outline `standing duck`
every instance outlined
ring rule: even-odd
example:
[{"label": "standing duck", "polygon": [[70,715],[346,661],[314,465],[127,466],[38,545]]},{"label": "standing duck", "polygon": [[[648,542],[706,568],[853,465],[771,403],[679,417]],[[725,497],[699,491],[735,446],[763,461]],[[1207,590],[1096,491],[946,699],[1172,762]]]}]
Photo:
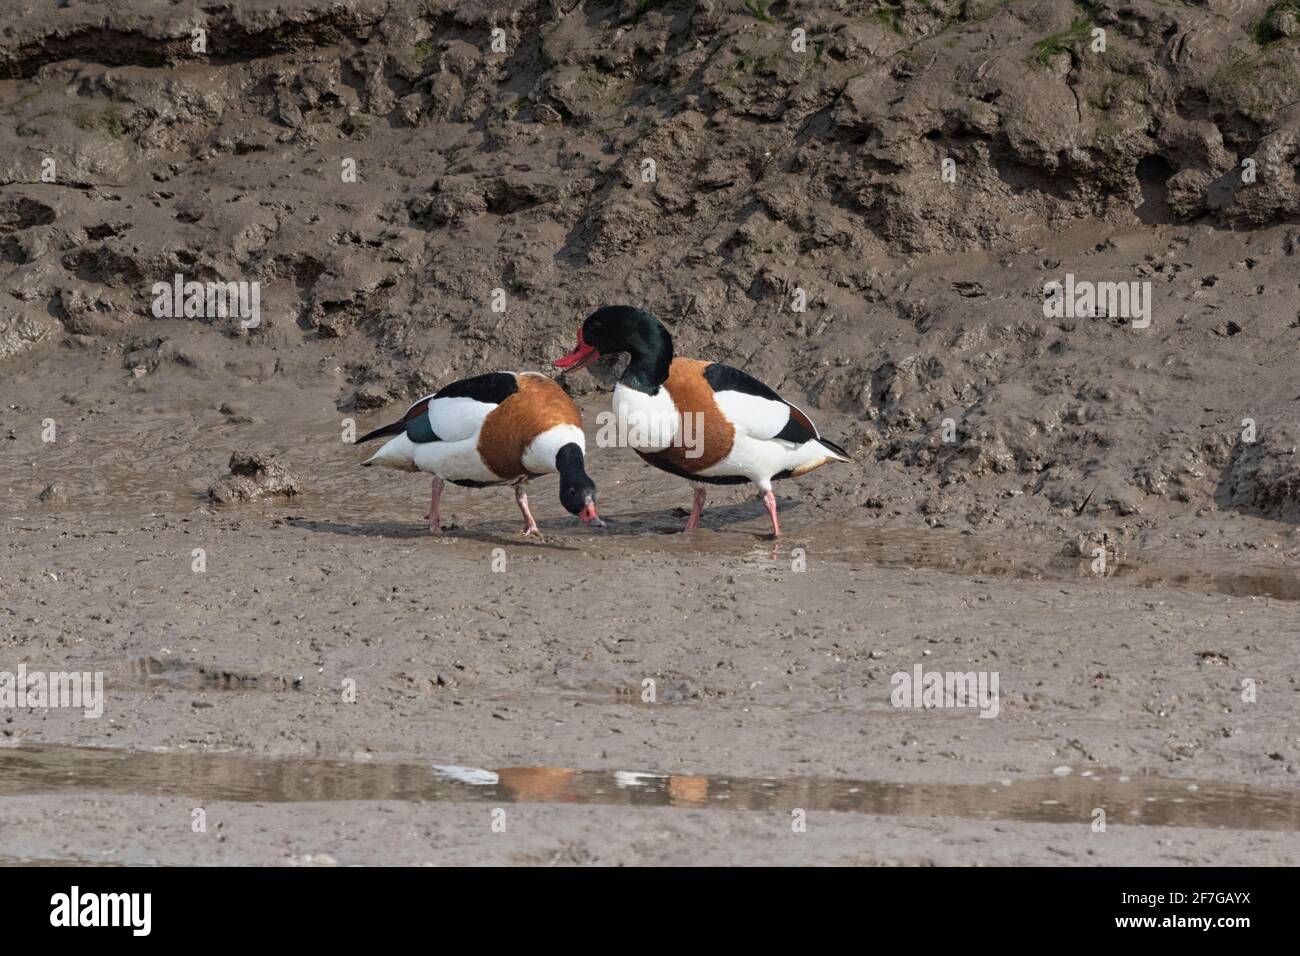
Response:
[{"label": "standing duck", "polygon": [[650,313],[627,306],[604,306],[590,315],[579,329],[576,350],[552,363],[567,372],[582,368],[604,355],[627,352],[631,359],[614,389],[613,403],[621,438],[650,464],[696,483],[693,508],[685,530],[698,528],[709,484],[756,483],[772,523],[773,538],[781,535],[771,481],[803,475],[831,461],[851,461],[844,449],[821,436],[806,414],[747,373],[721,364],[673,356],[672,338],[664,326]]},{"label": "standing duck", "polygon": [[355,444],[393,435],[363,466],[379,465],[406,471],[424,471],[433,475],[428,523],[432,534],[440,531],[439,503],[445,480],[467,488],[513,484],[517,502],[526,523],[522,535],[541,535],[530,510],[524,484],[546,473],[560,474],[560,501],[566,509],[587,524],[603,525],[594,506],[596,487],[584,466],[585,441],[580,411],[566,393],[551,379],[539,373],[496,372],[459,380],[414,403],[399,420],[363,435]]}]

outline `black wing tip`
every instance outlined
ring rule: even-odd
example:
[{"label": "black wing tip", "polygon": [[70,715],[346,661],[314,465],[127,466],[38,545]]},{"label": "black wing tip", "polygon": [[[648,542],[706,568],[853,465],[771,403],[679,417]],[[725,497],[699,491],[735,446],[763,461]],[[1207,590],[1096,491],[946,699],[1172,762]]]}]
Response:
[{"label": "black wing tip", "polygon": [[850,462],[853,460],[847,451],[841,446],[823,437],[816,438],[818,442]]},{"label": "black wing tip", "polygon": [[[438,391],[432,398],[437,399],[462,397],[469,398],[488,404],[500,404],[519,390],[517,374],[513,372],[500,371],[477,375],[448,384]],[[415,410],[419,403],[410,410]]]},{"label": "black wing tip", "polygon": [[372,431],[355,440],[353,445],[359,445],[378,438],[397,434],[405,430],[406,422],[403,420],[386,425]]}]

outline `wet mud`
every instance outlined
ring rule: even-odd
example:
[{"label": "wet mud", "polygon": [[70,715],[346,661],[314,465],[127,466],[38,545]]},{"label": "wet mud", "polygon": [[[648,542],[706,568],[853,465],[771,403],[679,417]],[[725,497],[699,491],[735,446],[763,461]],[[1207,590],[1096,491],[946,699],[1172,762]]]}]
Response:
[{"label": "wet mud", "polygon": [[[112,864],[593,864],[1295,864],[1300,630],[1300,305],[1294,17],[1290,11],[1151,3],[1086,11],[1108,30],[1109,54],[1091,53],[1073,35],[1077,4],[905,4],[885,18],[844,6],[636,3],[569,10],[563,4],[341,0],[202,6],[137,0],[100,6],[26,3],[0,47],[0,667],[104,673],[104,716],[42,705],[0,708],[0,862]],[[682,354],[740,366],[798,404],[855,459],[779,485],[780,542],[751,490],[711,490],[701,530],[683,535],[690,487],[595,439],[594,415],[609,407],[608,368],[563,377],[588,420],[589,463],[607,530],[593,534],[560,508],[553,477],[529,487],[543,539],[521,541],[510,491],[448,490],[442,536],[426,533],[427,479],[361,469],[351,439],[452,379],[495,369],[548,369],[596,305],[640,304],[666,321]],[[151,289],[175,278],[260,282],[261,318],[158,315]],[[893,678],[922,671],[999,675],[998,717],[963,708],[894,706]],[[1150,318],[1045,313],[1046,282],[1146,282]],[[207,22],[211,51],[192,51],[188,24]],[[498,24],[513,45],[500,57],[483,45]],[[809,27],[807,58],[789,48],[794,23]],[[806,833],[791,832],[791,804],[812,811]],[[497,800],[511,807],[506,833],[490,828]],[[1259,181],[1235,186],[1245,159],[1257,160]],[[192,829],[201,802],[213,825]]]}]

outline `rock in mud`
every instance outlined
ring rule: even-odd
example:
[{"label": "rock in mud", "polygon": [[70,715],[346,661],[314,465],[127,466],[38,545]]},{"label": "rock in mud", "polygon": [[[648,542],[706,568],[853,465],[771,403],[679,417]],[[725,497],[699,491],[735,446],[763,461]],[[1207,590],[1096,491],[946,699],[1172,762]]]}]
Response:
[{"label": "rock in mud", "polygon": [[212,501],[219,504],[229,504],[277,496],[292,497],[301,493],[302,484],[299,478],[269,455],[245,452],[234,452],[229,463],[230,474],[213,484],[207,492]]},{"label": "rock in mud", "polygon": [[61,488],[56,484],[48,482],[36,496],[37,500],[42,503],[56,502],[65,500],[65,496]]},{"label": "rock in mud", "polygon": [[20,353],[40,341],[52,330],[52,324],[40,322],[28,316],[0,313],[0,360]]},{"label": "rock in mud", "polygon": [[1257,441],[1237,445],[1221,480],[1217,496],[1220,508],[1242,509],[1280,520],[1293,522],[1300,521],[1300,430],[1277,424],[1260,435]]}]

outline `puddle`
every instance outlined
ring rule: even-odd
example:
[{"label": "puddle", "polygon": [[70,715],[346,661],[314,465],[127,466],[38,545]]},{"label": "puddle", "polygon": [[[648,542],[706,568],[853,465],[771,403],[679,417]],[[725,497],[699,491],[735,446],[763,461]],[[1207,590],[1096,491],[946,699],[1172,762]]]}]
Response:
[{"label": "puddle", "polygon": [[1274,790],[1146,776],[1126,777],[1113,771],[990,784],[904,784],[829,778],[775,779],[520,767],[503,769],[291,758],[260,758],[230,754],[130,751],[37,744],[0,750],[0,796],[63,794],[175,796],[198,800],[264,803],[375,800],[425,802],[550,803],[788,812],[795,808],[908,817],[938,817],[1090,825],[1095,807],[1105,808],[1108,824],[1285,831],[1300,831],[1300,790]]},{"label": "puddle", "polygon": [[1186,590],[1206,591],[1240,597],[1259,596],[1291,601],[1300,600],[1300,570],[1269,568],[1265,567],[1238,571],[1189,568],[1176,569],[1162,566],[1120,565],[1115,576],[1126,583],[1142,587],[1166,586]]}]

